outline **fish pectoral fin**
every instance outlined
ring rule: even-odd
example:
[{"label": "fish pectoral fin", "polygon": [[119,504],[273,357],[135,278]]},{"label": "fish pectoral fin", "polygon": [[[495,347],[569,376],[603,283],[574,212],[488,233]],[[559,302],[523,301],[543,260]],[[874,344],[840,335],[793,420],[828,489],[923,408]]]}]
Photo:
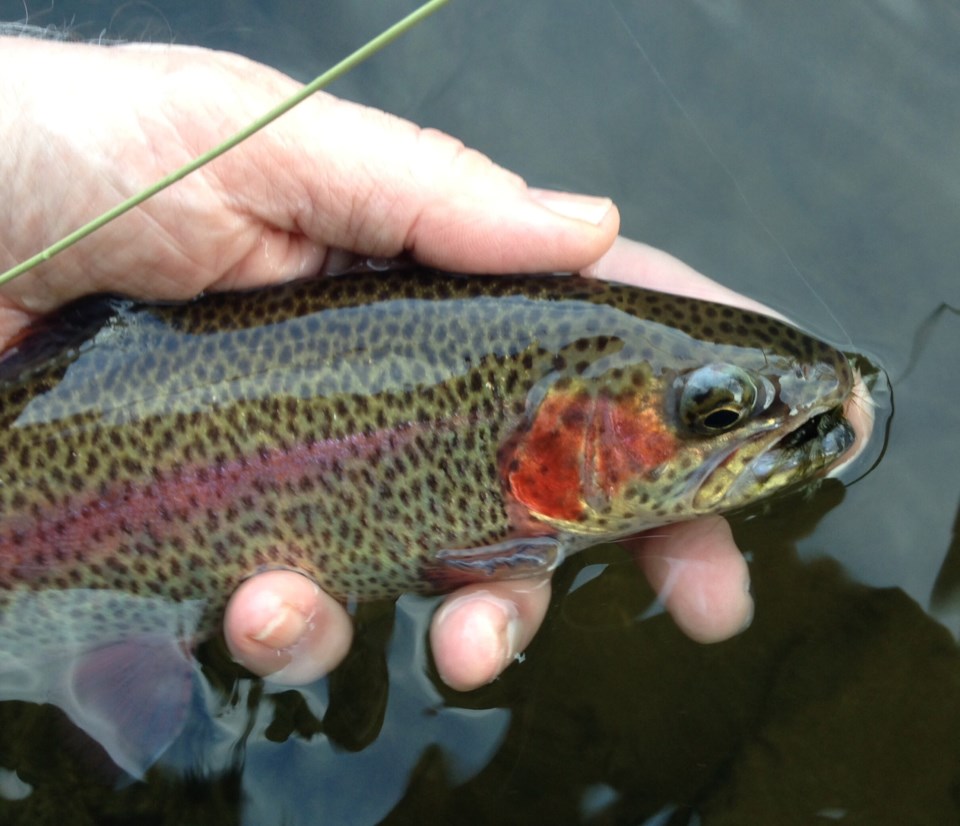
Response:
[{"label": "fish pectoral fin", "polygon": [[59,707],[76,726],[94,740],[120,769],[139,779],[180,734],[191,711],[199,675],[197,666],[186,647],[194,639],[205,605],[199,600],[178,602],[105,589],[68,588],[12,592],[0,623],[0,699],[50,704]]},{"label": "fish pectoral fin", "polygon": [[101,646],[78,657],[51,698],[77,726],[98,743],[118,766],[134,778],[141,779],[149,768],[180,734],[189,713],[193,689],[193,662],[181,641],[173,637],[158,635],[136,637]]},{"label": "fish pectoral fin", "polygon": [[471,583],[548,576],[564,559],[564,550],[560,541],[554,537],[541,536],[509,539],[495,544],[466,549],[444,549],[435,554],[434,563],[425,573],[428,580],[438,589],[447,590]]}]

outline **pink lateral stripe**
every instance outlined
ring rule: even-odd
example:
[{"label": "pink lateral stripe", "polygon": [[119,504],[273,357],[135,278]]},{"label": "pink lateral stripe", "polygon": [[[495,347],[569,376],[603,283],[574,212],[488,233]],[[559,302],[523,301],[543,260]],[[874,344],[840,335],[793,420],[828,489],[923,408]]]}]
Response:
[{"label": "pink lateral stripe", "polygon": [[[19,581],[42,579],[55,568],[106,560],[125,543],[151,541],[143,531],[148,524],[158,544],[178,537],[189,544],[192,540],[190,516],[205,514],[208,509],[222,512],[245,497],[257,495],[257,485],[276,489],[300,482],[307,474],[315,475],[349,459],[370,459],[380,450],[396,451],[412,441],[425,426],[413,424],[401,429],[300,444],[289,451],[273,448],[232,460],[218,467],[188,466],[178,472],[126,482],[116,481],[103,496],[78,497],[70,494],[58,505],[44,505],[38,519],[25,514],[6,519],[0,530],[0,586],[10,588]],[[161,508],[171,516],[161,519]]]}]

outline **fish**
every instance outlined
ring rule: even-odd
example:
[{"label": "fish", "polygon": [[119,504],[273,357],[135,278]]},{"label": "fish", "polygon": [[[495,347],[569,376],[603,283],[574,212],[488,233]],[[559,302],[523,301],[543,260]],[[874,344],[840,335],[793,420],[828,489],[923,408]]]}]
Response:
[{"label": "fish", "polygon": [[[464,583],[549,574],[569,553],[666,524],[736,510],[779,491],[820,478],[849,452],[856,436],[844,412],[857,379],[850,357],[789,324],[749,310],[571,275],[464,276],[416,268],[303,279],[247,293],[212,293],[183,304],[143,303],[119,296],[89,296],[34,324],[0,358],[0,699],[44,699],[58,705],[128,773],[139,777],[168,745],[190,702],[175,676],[190,668],[189,645],[218,631],[226,600],[239,582],[260,571],[280,568],[302,572],[339,599],[362,600],[452,589]],[[152,687],[150,726],[128,707],[135,674]]]}]

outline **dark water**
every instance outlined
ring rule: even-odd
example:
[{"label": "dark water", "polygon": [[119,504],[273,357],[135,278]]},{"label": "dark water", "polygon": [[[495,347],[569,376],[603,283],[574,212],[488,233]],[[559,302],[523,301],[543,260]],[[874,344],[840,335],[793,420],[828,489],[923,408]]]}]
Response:
[{"label": "dark water", "polygon": [[[681,637],[616,549],[601,549],[563,568],[550,617],[524,661],[487,689],[458,696],[433,681],[423,637],[430,601],[411,599],[363,611],[358,646],[343,670],[311,689],[264,696],[261,684],[240,678],[208,651],[217,725],[199,722],[148,781],[112,792],[83,765],[61,720],[10,703],[0,709],[0,797],[0,823],[421,823],[743,824],[748,823],[946,824],[960,822],[960,662],[956,642],[960,614],[960,394],[957,365],[960,295],[960,11],[940,0],[755,5],[728,1],[456,0],[426,25],[334,87],[335,92],[451,132],[539,185],[610,194],[622,208],[624,233],[668,250],[702,271],[791,315],[811,330],[877,355],[891,373],[896,408],[886,454],[876,471],[849,489],[830,485],[735,526],[751,560],[757,611],[752,629],[729,643],[704,648]],[[394,0],[120,3],[113,1],[28,7],[38,25],[73,23],[88,37],[107,34],[231,48],[307,80],[416,4]],[[0,20],[23,19],[22,3],[1,0]]]}]

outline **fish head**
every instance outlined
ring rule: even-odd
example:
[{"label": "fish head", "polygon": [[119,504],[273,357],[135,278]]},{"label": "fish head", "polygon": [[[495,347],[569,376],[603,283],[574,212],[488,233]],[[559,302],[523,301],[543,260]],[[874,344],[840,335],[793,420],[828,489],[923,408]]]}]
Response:
[{"label": "fish head", "polygon": [[[755,324],[738,324],[744,340],[702,334],[684,325],[657,326],[652,336],[648,320],[634,337],[624,327],[619,347],[604,346],[605,355],[574,375],[556,376],[531,397],[527,421],[507,447],[501,461],[508,494],[533,518],[559,532],[588,540],[622,538],[659,525],[735,510],[784,489],[822,477],[850,453],[858,437],[846,412],[854,400],[857,375],[849,359],[840,351],[785,324],[754,313],[743,314]],[[764,333],[758,338],[754,326],[762,324]]]},{"label": "fish head", "polygon": [[[729,362],[702,366],[675,378],[669,400],[676,430],[682,440],[680,463],[693,471],[679,474],[666,487],[666,498],[672,502],[676,512],[685,517],[729,511],[752,503],[783,489],[821,478],[852,449],[857,436],[846,413],[855,385],[855,372],[843,353],[832,349],[822,351],[822,357],[806,363],[782,356],[768,357],[765,363],[749,367]],[[671,466],[663,472],[671,476]]]}]

